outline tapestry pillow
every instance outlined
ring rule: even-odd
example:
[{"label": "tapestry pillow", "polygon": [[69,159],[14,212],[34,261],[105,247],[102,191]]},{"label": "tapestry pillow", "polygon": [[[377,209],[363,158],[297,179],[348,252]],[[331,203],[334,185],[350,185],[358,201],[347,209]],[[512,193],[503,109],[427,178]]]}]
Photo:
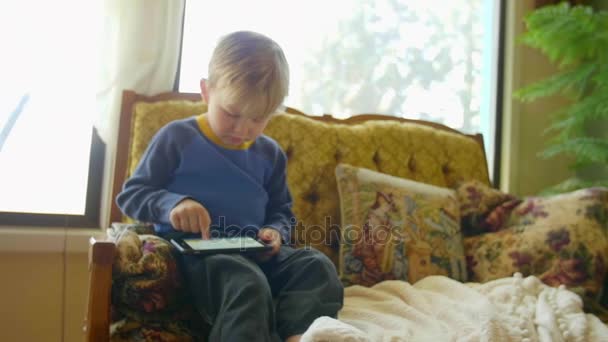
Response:
[{"label": "tapestry pillow", "polygon": [[342,227],[340,253],[340,278],[346,286],[355,284],[369,286],[384,280],[397,279],[412,283],[429,275],[445,275],[461,281],[466,281],[466,270],[460,226],[459,208],[455,191],[400,178],[362,168],[358,168],[345,164],[339,164],[336,169],[336,174],[339,191]]}]

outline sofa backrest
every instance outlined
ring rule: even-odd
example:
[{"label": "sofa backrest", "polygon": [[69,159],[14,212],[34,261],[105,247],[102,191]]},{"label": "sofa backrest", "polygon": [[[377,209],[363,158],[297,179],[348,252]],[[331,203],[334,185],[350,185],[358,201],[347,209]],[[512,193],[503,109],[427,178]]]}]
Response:
[{"label": "sofa backrest", "polygon": [[[347,120],[340,120],[329,117],[311,117],[294,110],[272,117],[265,133],[276,140],[288,155],[287,177],[293,200],[293,210],[299,222],[293,235],[294,243],[299,246],[308,244],[322,251],[338,264],[340,213],[338,191],[334,172],[338,163],[344,163],[443,187],[453,187],[461,180],[477,180],[489,185],[488,170],[481,137],[463,134],[438,124],[371,115],[357,116]],[[206,107],[196,94],[165,94],[154,97],[145,97],[126,91],[123,98],[123,109],[114,184],[114,198],[124,181],[134,170],[148,143],[157,130],[171,121],[206,112]],[[114,204],[111,215],[112,221],[123,220]]]}]

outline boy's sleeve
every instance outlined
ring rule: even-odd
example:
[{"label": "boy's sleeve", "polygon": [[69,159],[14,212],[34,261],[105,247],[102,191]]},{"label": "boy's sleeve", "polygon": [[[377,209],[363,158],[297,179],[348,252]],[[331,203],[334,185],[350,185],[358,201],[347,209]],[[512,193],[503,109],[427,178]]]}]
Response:
[{"label": "boy's sleeve", "polygon": [[134,173],[125,183],[122,192],[116,197],[116,203],[125,215],[137,220],[144,222],[161,223],[170,224],[169,215],[173,207],[188,196],[171,192],[165,189],[167,183],[180,161],[180,150],[168,126],[163,128],[154,136],[142,157]]},{"label": "boy's sleeve", "polygon": [[272,175],[268,183],[267,190],[269,197],[269,201],[266,210],[266,221],[264,226],[278,230],[281,235],[283,244],[289,244],[290,241],[292,228],[295,223],[295,217],[291,209],[292,205],[292,199],[287,185],[286,176],[286,167],[287,159],[285,153],[280,149],[276,159]]}]

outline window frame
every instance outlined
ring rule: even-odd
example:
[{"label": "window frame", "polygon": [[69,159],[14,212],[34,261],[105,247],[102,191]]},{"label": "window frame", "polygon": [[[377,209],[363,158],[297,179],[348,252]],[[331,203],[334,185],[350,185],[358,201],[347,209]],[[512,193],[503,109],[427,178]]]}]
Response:
[{"label": "window frame", "polygon": [[504,64],[505,66],[504,56],[506,41],[506,0],[498,0],[498,38],[496,68],[496,92],[495,97],[496,101],[495,106],[495,125],[494,148],[494,160],[493,165],[487,165],[493,168],[493,177],[492,182],[494,187],[500,189],[502,146],[503,111],[504,91]]},{"label": "window frame", "polygon": [[87,185],[85,211],[83,215],[59,214],[15,212],[0,211],[0,226],[26,226],[49,227],[76,228],[100,228],[101,194],[105,154],[105,144],[97,133],[97,129],[93,127],[89,159],[88,178]]}]

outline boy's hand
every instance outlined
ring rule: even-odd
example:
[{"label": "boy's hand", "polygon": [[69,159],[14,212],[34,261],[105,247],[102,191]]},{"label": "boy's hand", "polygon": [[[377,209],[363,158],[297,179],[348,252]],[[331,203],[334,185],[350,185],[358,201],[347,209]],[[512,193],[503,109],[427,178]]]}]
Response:
[{"label": "boy's hand", "polygon": [[262,228],[258,233],[258,238],[263,241],[263,242],[272,246],[272,250],[258,254],[257,257],[258,261],[264,262],[267,261],[279,252],[282,243],[281,241],[281,237],[280,233],[276,230],[271,228]]},{"label": "boy's hand", "polygon": [[172,225],[176,230],[195,233],[200,232],[203,239],[209,239],[209,227],[211,222],[209,214],[205,207],[198,202],[194,200],[187,198],[178,203],[170,212],[170,221]]}]

